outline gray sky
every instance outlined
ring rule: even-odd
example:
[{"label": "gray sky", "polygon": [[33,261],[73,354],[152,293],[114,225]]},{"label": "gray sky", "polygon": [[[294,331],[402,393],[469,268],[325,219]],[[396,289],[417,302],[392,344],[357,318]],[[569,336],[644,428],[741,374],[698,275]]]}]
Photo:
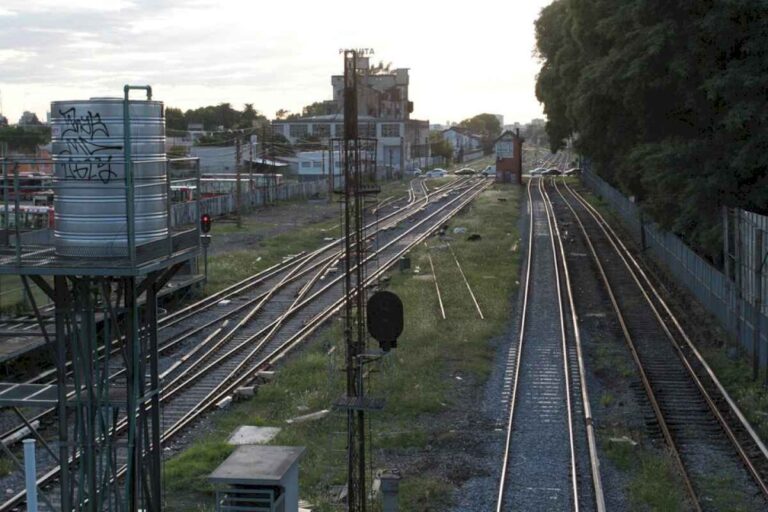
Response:
[{"label": "gray sky", "polygon": [[36,112],[43,120],[52,100],[81,99],[93,96],[120,96],[125,83],[153,85],[156,99],[183,109],[229,101],[238,109],[248,101],[271,119],[280,107],[296,112],[308,103],[331,98],[330,75],[343,72],[339,48],[374,48],[374,60],[412,69],[410,95],[415,105],[414,116],[435,123],[460,120],[483,111],[505,115],[505,122],[526,121],[543,115],[533,92],[538,63],[533,55],[534,39],[533,22],[549,0],[476,0],[467,2],[383,0],[378,2],[342,1],[141,0],[2,0],[0,7],[0,86],[4,114],[15,123],[24,109]]}]

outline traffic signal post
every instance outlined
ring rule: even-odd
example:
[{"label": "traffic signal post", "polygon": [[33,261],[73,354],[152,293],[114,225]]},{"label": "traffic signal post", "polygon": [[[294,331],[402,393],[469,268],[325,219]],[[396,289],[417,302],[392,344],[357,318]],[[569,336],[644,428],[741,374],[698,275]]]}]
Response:
[{"label": "traffic signal post", "polygon": [[212,220],[210,214],[202,214],[200,220],[201,242],[203,250],[204,264],[204,278],[203,283],[207,285],[208,273],[208,248],[211,242],[211,236],[209,233],[211,228]]}]

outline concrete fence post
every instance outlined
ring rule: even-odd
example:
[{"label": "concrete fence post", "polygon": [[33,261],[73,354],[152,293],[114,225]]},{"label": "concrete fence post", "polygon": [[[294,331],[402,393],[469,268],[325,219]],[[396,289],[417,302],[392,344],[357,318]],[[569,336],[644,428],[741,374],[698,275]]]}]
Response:
[{"label": "concrete fence post", "polygon": [[401,478],[399,472],[386,470],[380,476],[380,487],[382,494],[382,512],[398,512],[399,510],[398,498],[399,490],[399,482]]},{"label": "concrete fence post", "polygon": [[752,349],[753,361],[753,380],[757,380],[759,375],[760,345],[760,328],[762,309],[762,287],[763,231],[759,230],[755,230],[754,251],[754,276],[755,282],[754,291],[753,314],[753,345]]},{"label": "concrete fence post", "polygon": [[35,440],[34,438],[23,439],[24,461],[25,479],[27,498],[26,497],[27,507],[27,512],[38,512],[36,473]]}]

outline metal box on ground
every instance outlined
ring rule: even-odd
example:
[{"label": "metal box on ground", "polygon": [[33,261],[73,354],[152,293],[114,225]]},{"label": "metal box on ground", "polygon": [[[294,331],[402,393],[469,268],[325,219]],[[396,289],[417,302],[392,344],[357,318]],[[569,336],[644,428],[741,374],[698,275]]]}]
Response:
[{"label": "metal box on ground", "polygon": [[299,485],[298,476],[299,460],[305,451],[305,447],[266,446],[259,445],[241,445],[209,476],[208,481],[222,487],[216,491],[216,512],[298,512],[298,499]]}]

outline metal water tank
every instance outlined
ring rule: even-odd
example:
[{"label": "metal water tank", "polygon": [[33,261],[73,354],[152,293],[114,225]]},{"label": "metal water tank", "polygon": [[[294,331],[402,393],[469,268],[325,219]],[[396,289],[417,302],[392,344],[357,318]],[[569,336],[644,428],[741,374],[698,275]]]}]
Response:
[{"label": "metal water tank", "polygon": [[[54,196],[55,225],[54,232],[56,254],[64,256],[95,257],[124,257],[128,255],[123,108],[124,100],[120,98],[94,98],[81,101],[59,101],[51,103],[52,157],[55,165]],[[167,237],[167,197],[165,139],[165,123],[163,103],[158,101],[130,100],[129,107],[135,214],[135,238],[137,247]]]}]

